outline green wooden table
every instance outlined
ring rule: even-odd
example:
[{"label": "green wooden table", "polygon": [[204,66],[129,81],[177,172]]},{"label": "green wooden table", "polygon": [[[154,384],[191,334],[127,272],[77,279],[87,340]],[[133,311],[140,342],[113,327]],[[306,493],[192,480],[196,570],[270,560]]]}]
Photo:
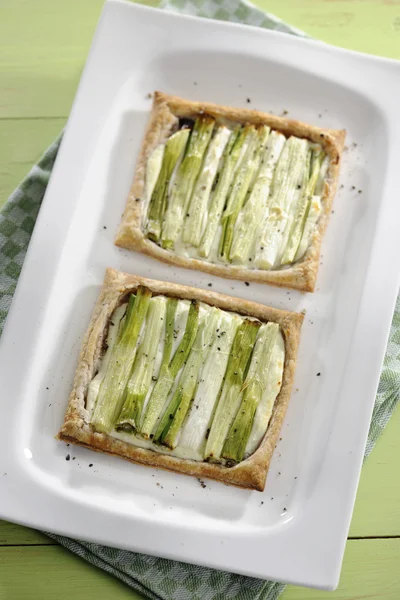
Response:
[{"label": "green wooden table", "polygon": [[[0,0],[0,205],[4,202],[12,190],[65,124],[103,0]],[[371,600],[400,600],[400,486],[398,472],[400,457],[400,411],[398,409],[363,470],[345,556],[340,586],[334,594],[292,587],[287,588],[282,600],[354,600],[364,598]],[[139,595],[110,576],[89,565],[35,531],[0,521],[0,600],[87,599],[106,600],[141,599]],[[318,38],[337,45],[357,50],[400,59],[400,0],[258,0],[257,4]]]}]

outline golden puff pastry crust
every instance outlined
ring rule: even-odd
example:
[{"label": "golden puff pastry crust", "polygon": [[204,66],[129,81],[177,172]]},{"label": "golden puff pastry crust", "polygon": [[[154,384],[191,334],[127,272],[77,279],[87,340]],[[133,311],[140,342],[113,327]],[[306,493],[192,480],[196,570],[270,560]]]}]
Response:
[{"label": "golden puff pastry crust", "polygon": [[[227,278],[268,284],[311,292],[314,291],[318,269],[321,244],[328,222],[337,185],[346,131],[321,128],[283,117],[248,109],[237,109],[205,102],[189,101],[157,91],[154,95],[153,106],[121,223],[118,230],[115,242],[117,246],[138,251],[167,263],[201,271]],[[267,125],[287,136],[293,135],[320,144],[330,159],[330,163],[322,199],[322,211],[313,233],[308,249],[303,258],[290,266],[272,270],[252,269],[231,265],[217,264],[198,259],[177,255],[172,250],[164,249],[145,237],[142,228],[144,202],[140,199],[144,196],[146,164],[150,155],[159,144],[165,142],[178,123],[179,119],[195,119],[199,114],[207,114],[214,118],[218,123]]]},{"label": "golden puff pastry crust", "polygon": [[[68,443],[72,442],[95,450],[119,456],[136,463],[203,478],[210,478],[240,487],[263,491],[271,458],[277,442],[290,397],[295,372],[296,358],[303,316],[302,314],[275,309],[250,301],[232,297],[211,291],[164,282],[127,274],[111,269],[107,269],[102,289],[82,345],[72,390],[65,416],[58,438]],[[194,299],[227,311],[232,311],[264,321],[272,321],[280,324],[285,343],[285,359],[281,391],[276,399],[268,429],[259,447],[250,457],[233,467],[178,458],[151,450],[143,449],[116,439],[109,435],[94,431],[89,422],[90,416],[85,407],[85,401],[89,384],[97,372],[102,356],[110,319],[114,311],[123,301],[129,293],[135,292],[138,286],[146,286],[155,294],[161,294],[182,299]]]}]

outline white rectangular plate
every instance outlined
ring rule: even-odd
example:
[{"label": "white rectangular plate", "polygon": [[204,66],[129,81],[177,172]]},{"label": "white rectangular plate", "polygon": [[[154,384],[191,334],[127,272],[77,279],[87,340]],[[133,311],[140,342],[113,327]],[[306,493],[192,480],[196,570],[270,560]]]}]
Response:
[{"label": "white rectangular plate", "polygon": [[[400,64],[347,51],[312,41],[250,27],[179,16],[111,0],[104,8],[21,276],[0,346],[1,434],[0,441],[1,517],[69,536],[253,576],[329,589],[337,585],[373,404],[399,280],[398,257],[400,253],[398,185]],[[62,422],[82,338],[107,266],[138,274],[212,289],[290,310],[306,310],[293,397],[263,493],[245,491],[207,481],[204,490],[196,479],[154,470],[58,442],[54,438]],[[141,255],[118,249],[112,244],[124,207],[151,102],[146,95],[156,89],[190,98],[281,113],[285,109],[291,116],[310,123],[349,130],[339,192],[324,244],[316,293],[306,295],[261,285],[230,281],[164,265]]]}]

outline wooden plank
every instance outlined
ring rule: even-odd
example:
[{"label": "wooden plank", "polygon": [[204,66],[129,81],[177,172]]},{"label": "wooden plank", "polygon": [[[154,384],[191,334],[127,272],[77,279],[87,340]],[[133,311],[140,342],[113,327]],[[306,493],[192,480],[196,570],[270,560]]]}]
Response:
[{"label": "wooden plank", "polygon": [[12,192],[29,171],[32,166],[39,159],[43,152],[63,129],[66,119],[44,119],[0,120],[0,208]]},{"label": "wooden plank", "polygon": [[258,6],[278,16],[283,20],[306,32],[312,37],[345,48],[386,57],[400,58],[399,34],[400,30],[400,4],[398,0],[253,0]]},{"label": "wooden plank", "polygon": [[55,545],[56,543],[45,535],[35,530],[15,524],[0,520],[0,546],[33,545]]},{"label": "wooden plank", "polygon": [[[51,0],[14,0],[2,6],[2,17],[0,21],[0,37],[2,49],[0,56],[0,118],[20,117],[67,116],[70,108],[101,9],[104,0],[70,0],[66,2],[55,2]],[[399,32],[400,26],[400,10],[398,2],[373,0],[334,0],[313,2],[308,0],[257,0],[260,6],[274,13],[318,39],[345,47],[396,58],[400,56]],[[146,4],[156,4],[157,0],[149,0]]]},{"label": "wooden plank", "polygon": [[[83,600],[88,598],[122,600],[140,600],[142,596],[133,591],[105,573],[58,546],[0,548],[0,600],[42,600],[48,598]],[[340,584],[336,592],[331,593],[290,586],[286,590],[282,596],[282,600],[358,600],[363,597],[373,600],[399,600],[399,590],[396,577],[400,560],[400,540],[396,539],[384,540],[352,540],[348,541]]]},{"label": "wooden plank", "polygon": [[[105,0],[68,0],[68,2],[56,2],[52,0],[14,0],[3,4],[1,8],[0,29],[1,50],[0,57],[0,118],[68,116],[69,112],[103,4]],[[145,4],[156,4],[157,0],[148,0]]]},{"label": "wooden plank", "polygon": [[376,600],[398,600],[400,596],[398,569],[400,558],[400,539],[382,539],[380,540],[351,540],[347,544],[340,583],[336,592],[323,592],[300,587],[288,586],[280,600],[359,600],[363,599]]},{"label": "wooden plank", "polygon": [[133,591],[127,586],[105,572],[92,566],[60,546],[27,546],[23,547],[0,548],[0,600],[42,600],[46,599],[69,600],[87,600],[93,598],[101,600],[143,600],[143,596]]},{"label": "wooden plank", "polygon": [[66,2],[55,2],[51,0],[39,0],[33,3],[29,0],[18,0],[11,2],[3,3],[0,24],[0,36],[2,47],[0,70],[0,117],[23,117],[64,116],[68,115],[73,97],[103,2],[102,0],[70,0]]},{"label": "wooden plank", "polygon": [[400,406],[398,406],[387,427],[363,467],[349,536],[356,537],[400,535],[400,481],[398,475],[400,460]]}]

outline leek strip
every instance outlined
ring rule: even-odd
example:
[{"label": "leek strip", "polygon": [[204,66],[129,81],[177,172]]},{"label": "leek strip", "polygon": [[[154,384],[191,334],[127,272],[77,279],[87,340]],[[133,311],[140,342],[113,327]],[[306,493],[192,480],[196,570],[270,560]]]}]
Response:
[{"label": "leek strip", "polygon": [[148,210],[152,195],[159,176],[161,171],[165,149],[165,144],[161,144],[157,146],[148,159],[146,167],[145,193],[143,209],[142,210],[142,218],[145,225]]},{"label": "leek strip", "polygon": [[251,138],[241,164],[235,176],[231,192],[222,216],[222,232],[220,242],[219,253],[222,259],[228,260],[233,236],[233,232],[237,217],[244,203],[250,184],[257,169],[261,161],[262,152],[264,151],[269,133],[269,128],[264,126],[257,130],[253,126],[248,126],[250,132]]},{"label": "leek strip", "polygon": [[266,433],[272,413],[276,398],[281,390],[285,357],[285,343],[281,331],[277,337],[273,350],[270,364],[267,375],[266,385],[256,411],[249,439],[246,446],[245,457],[253,453],[259,446]]},{"label": "leek strip", "polygon": [[160,296],[151,299],[148,311],[141,343],[138,350],[130,379],[127,384],[125,391],[125,398],[123,406],[117,422],[117,428],[121,427],[128,430],[135,429],[140,420],[144,402],[150,387],[153,374],[156,357],[164,324],[166,309],[166,299]]},{"label": "leek strip", "polygon": [[190,306],[184,336],[168,366],[163,369],[154,387],[145,411],[143,422],[140,428],[140,432],[142,436],[148,439],[152,434],[153,430],[156,425],[171,389],[178,374],[187,359],[189,353],[197,334],[199,315],[199,306],[198,302],[193,301]]},{"label": "leek strip", "polygon": [[162,361],[160,368],[160,374],[167,368],[170,361],[173,346],[174,334],[175,315],[177,310],[178,300],[175,298],[168,298],[167,302],[166,317],[165,332],[165,336]]},{"label": "leek strip", "polygon": [[198,176],[201,169],[205,153],[209,143],[213,130],[215,122],[211,117],[204,116],[197,118],[189,140],[186,152],[181,164],[177,172],[174,184],[165,214],[165,218],[162,229],[162,246],[165,248],[173,248],[180,234],[191,196]]},{"label": "leek strip", "polygon": [[163,219],[167,204],[168,188],[169,181],[175,166],[180,157],[184,152],[186,147],[190,131],[189,129],[182,129],[171,136],[166,142],[161,169],[150,200],[147,218],[146,233],[149,238],[157,242],[160,236]]},{"label": "leek strip", "polygon": [[151,291],[144,287],[139,287],[135,296],[131,294],[125,316],[121,323],[119,335],[110,357],[106,372],[100,387],[91,422],[96,431],[107,433],[111,430],[120,411],[124,398],[123,394],[127,382],[129,378],[136,354],[136,348],[140,332],[146,316],[151,296]]},{"label": "leek strip", "polygon": [[[167,427],[162,430],[163,432],[162,440],[165,445],[172,449],[177,446],[179,436],[182,426],[187,414],[197,386],[199,374],[209,351],[213,337],[215,337],[219,310],[212,308],[207,311],[202,324],[198,331],[196,338],[181,376],[177,391],[179,398],[179,402],[174,411],[174,416],[172,420],[168,417]],[[168,406],[166,413],[169,417],[170,413]],[[197,409],[195,405],[193,410]]]},{"label": "leek strip", "polygon": [[307,140],[291,137],[286,143],[277,165],[272,186],[272,193],[269,203],[269,211],[266,220],[262,225],[259,237],[260,243],[256,250],[255,263],[258,268],[267,269],[273,268],[284,236],[291,207],[298,199],[306,166],[308,144]]},{"label": "leek strip", "polygon": [[281,261],[281,265],[290,264],[293,262],[300,244],[302,236],[310,208],[313,195],[317,184],[322,163],[325,155],[321,149],[312,151],[311,164],[311,173],[309,179],[308,176],[303,187],[302,194],[296,212],[289,235],[288,242]]},{"label": "leek strip", "polygon": [[245,378],[248,364],[261,322],[246,320],[240,326],[237,331],[231,350],[223,385],[222,385],[216,410],[211,427],[205,450],[205,459],[215,461],[220,459],[225,440],[232,421],[235,416],[241,402],[241,391]]},{"label": "leek strip", "polygon": [[220,220],[229,191],[231,187],[235,171],[241,161],[243,152],[245,153],[251,137],[249,128],[243,128],[237,127],[232,133],[223,155],[221,169],[217,175],[217,182],[211,196],[209,212],[205,230],[202,236],[199,252],[200,256],[205,257],[209,256],[220,222]]},{"label": "leek strip", "polygon": [[179,447],[192,449],[198,453],[203,453],[212,417],[227,366],[233,341],[240,322],[240,318],[232,314],[221,312],[216,331],[216,336],[206,357],[201,373],[197,389],[179,440]]},{"label": "leek strip", "polygon": [[190,244],[194,246],[199,246],[207,217],[208,206],[212,185],[215,179],[220,160],[231,133],[231,132],[226,126],[219,126],[215,132],[211,140],[206,153],[202,170],[198,177],[186,216],[182,237],[183,242]]},{"label": "leek strip", "polygon": [[246,264],[253,255],[256,242],[258,228],[268,210],[268,201],[274,170],[279,158],[285,143],[285,137],[276,131],[272,131],[268,139],[267,146],[261,166],[249,198],[238,217],[235,227],[230,254],[230,261]]},{"label": "leek strip", "polygon": [[104,378],[114,345],[119,333],[121,321],[126,313],[127,303],[124,303],[115,310],[110,320],[108,333],[106,342],[107,346],[107,349],[103,357],[97,373],[88,386],[88,391],[85,404],[86,409],[90,416],[94,408],[101,384]]},{"label": "leek strip", "polygon": [[295,257],[295,261],[296,261],[302,258],[306,252],[310,244],[311,238],[317,222],[322,212],[322,208],[321,199],[319,196],[313,196],[311,202],[309,211],[299,246]]},{"label": "leek strip", "polygon": [[252,428],[255,414],[265,388],[268,377],[268,372],[274,347],[279,331],[279,325],[276,323],[267,323],[266,325],[262,325],[258,333],[246,380],[243,386],[244,390],[242,401],[235,418],[232,423],[225,441],[222,453],[223,458],[227,459],[234,462],[240,462],[244,457],[247,444]]}]

